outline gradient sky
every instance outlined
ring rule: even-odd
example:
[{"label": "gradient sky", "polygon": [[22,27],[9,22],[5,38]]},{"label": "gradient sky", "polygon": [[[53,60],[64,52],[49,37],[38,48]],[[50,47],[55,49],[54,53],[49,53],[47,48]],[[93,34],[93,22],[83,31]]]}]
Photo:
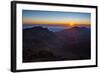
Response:
[{"label": "gradient sky", "polygon": [[32,25],[37,24],[43,24],[48,25],[46,24],[51,25],[64,25],[68,26],[81,25],[90,25],[91,23],[91,14],[90,13],[86,13],[72,12],[65,12],[51,11],[44,11],[30,10],[23,10],[22,15],[22,21],[24,25],[27,24],[34,24]]}]

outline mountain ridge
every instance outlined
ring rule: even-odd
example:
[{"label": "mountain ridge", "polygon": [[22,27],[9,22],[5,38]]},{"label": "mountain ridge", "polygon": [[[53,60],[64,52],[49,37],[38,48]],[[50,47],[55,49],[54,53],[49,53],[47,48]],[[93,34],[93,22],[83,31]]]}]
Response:
[{"label": "mountain ridge", "polygon": [[[74,27],[69,29],[64,29],[63,31],[55,32],[50,31],[48,28],[44,28],[40,26],[36,26],[38,27],[34,27],[30,29],[31,28],[25,29],[23,29],[23,62],[29,62],[38,61],[59,60],[68,60],[85,59],[90,59],[90,31],[88,28],[84,28],[84,31],[83,28],[78,27]],[[83,37],[86,36],[88,37]],[[87,31],[89,32],[86,32]],[[45,56],[46,55],[48,56]]]}]

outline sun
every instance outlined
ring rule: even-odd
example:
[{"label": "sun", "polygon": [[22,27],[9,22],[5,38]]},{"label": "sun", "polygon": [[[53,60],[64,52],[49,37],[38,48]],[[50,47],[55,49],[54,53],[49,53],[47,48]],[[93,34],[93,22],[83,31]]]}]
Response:
[{"label": "sun", "polygon": [[71,27],[75,26],[75,22],[69,22],[69,24]]}]

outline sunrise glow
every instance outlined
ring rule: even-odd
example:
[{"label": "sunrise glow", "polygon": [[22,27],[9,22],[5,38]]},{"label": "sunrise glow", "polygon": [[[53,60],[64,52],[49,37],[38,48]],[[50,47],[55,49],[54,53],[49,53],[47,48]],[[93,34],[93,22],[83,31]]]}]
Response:
[{"label": "sunrise glow", "polygon": [[91,14],[89,13],[84,13],[70,12],[61,12],[47,11],[43,11],[29,10],[23,10],[23,13],[22,22],[25,26],[27,24],[28,25],[32,24],[31,25],[37,24],[42,25],[40,24],[45,25],[53,25],[68,26],[72,27],[75,26],[90,26],[91,22],[90,17],[91,19]]}]

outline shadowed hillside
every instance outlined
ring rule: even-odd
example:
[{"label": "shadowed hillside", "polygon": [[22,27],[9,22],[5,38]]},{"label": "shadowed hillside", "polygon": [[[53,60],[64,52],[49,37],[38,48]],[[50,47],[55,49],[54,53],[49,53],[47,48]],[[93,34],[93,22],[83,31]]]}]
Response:
[{"label": "shadowed hillside", "polygon": [[48,29],[49,28],[44,28],[40,26],[35,27],[31,28],[23,29],[23,62],[31,62],[44,61],[48,61],[65,60],[75,60],[86,59],[90,59],[90,30],[89,28],[81,27],[74,27],[69,29],[65,29],[61,31],[57,32],[53,32]]}]

